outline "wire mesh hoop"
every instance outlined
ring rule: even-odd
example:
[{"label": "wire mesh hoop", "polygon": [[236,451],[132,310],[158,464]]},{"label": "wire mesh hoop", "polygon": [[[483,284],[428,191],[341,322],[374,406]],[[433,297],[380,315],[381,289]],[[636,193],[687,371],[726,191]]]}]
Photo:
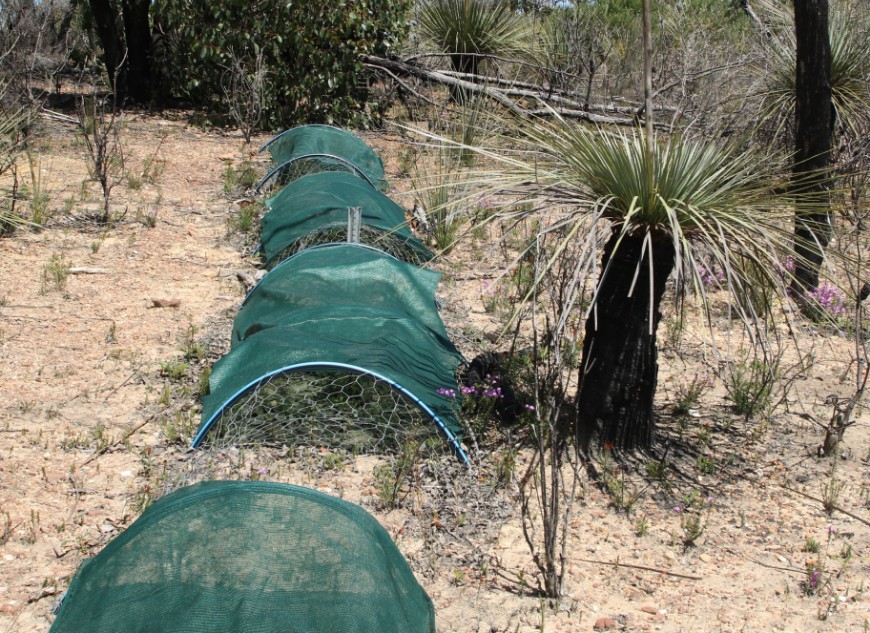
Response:
[{"label": "wire mesh hoop", "polygon": [[449,444],[438,432],[434,421],[404,394],[386,382],[370,375],[343,370],[318,370],[285,371],[265,379],[243,394],[224,410],[204,439],[204,446],[223,448],[231,446],[310,446],[344,450],[353,454],[394,452],[410,441],[435,449],[449,451]]},{"label": "wire mesh hoop", "polygon": [[[402,261],[422,267],[427,262],[422,253],[411,244],[408,239],[398,234],[380,230],[363,224],[360,228],[360,243],[375,247]],[[314,231],[303,236],[294,241],[268,262],[265,266],[270,270],[291,256],[306,249],[320,245],[344,242],[347,236],[347,226],[339,227],[333,226]]]},{"label": "wire mesh hoop", "polygon": [[377,190],[376,185],[358,168],[350,162],[340,157],[323,154],[316,154],[292,159],[276,167],[257,185],[256,192],[269,194],[306,175],[324,172],[344,172],[354,174],[362,178]]}]

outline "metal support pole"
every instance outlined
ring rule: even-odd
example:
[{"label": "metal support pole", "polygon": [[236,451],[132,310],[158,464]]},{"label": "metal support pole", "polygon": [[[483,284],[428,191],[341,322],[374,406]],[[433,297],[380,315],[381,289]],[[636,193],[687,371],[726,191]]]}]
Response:
[{"label": "metal support pole", "polygon": [[347,239],[347,243],[360,243],[361,219],[362,207],[348,207],[348,216]]}]

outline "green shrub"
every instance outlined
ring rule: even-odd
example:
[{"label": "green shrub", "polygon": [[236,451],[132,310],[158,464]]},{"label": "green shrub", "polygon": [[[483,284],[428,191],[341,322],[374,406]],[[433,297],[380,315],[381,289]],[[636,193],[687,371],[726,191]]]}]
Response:
[{"label": "green shrub", "polygon": [[218,2],[168,0],[155,4],[154,21],[159,31],[167,34],[160,63],[166,82],[177,96],[185,96],[215,112],[226,112],[226,105],[220,81],[235,61],[248,66],[261,55],[267,78],[263,99],[266,126],[284,126],[301,122],[349,123],[363,113],[367,94],[361,54],[385,54],[398,43],[406,29],[410,0],[363,0],[331,2],[284,2],[265,0],[255,5],[239,0]]},{"label": "green shrub", "polygon": [[776,365],[771,365],[761,359],[754,359],[750,361],[745,360],[730,367],[728,372],[725,376],[725,385],[727,392],[727,397],[732,403],[736,413],[743,416],[747,421],[757,414],[765,412],[771,405],[773,388],[777,379],[778,369]]}]

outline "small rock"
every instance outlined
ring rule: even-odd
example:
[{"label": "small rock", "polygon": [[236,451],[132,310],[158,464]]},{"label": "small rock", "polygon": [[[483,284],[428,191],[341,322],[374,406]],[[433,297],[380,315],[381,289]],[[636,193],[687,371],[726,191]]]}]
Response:
[{"label": "small rock", "polygon": [[645,605],[640,608],[641,611],[653,615],[657,615],[659,610],[655,607],[651,605]]},{"label": "small rock", "polygon": [[714,561],[713,557],[707,554],[703,553],[699,554],[699,559],[703,562],[709,564],[713,563]]},{"label": "small rock", "polygon": [[168,298],[168,299],[156,298],[152,300],[152,306],[156,308],[167,308],[165,307],[175,308],[180,306],[181,302],[179,299]]},{"label": "small rock", "polygon": [[18,601],[13,600],[7,602],[0,605],[0,613],[9,614],[13,614],[17,612],[18,608]]},{"label": "small rock", "polygon": [[132,472],[129,470],[125,470],[120,473],[120,477],[123,478],[128,478],[132,476]]},{"label": "small rock", "polygon": [[595,622],[593,628],[595,630],[608,630],[616,627],[617,625],[616,621],[609,617],[604,616],[598,618]]},{"label": "small rock", "polygon": [[113,532],[116,528],[113,526],[109,524],[103,524],[100,529],[104,533],[109,533]]}]

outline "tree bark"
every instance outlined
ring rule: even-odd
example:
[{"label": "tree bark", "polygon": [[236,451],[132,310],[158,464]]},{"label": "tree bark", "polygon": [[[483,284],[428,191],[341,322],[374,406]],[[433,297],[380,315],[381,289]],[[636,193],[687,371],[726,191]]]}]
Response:
[{"label": "tree bark", "polygon": [[[151,0],[123,0],[119,5],[112,0],[89,0],[99,40],[103,50],[103,60],[109,79],[112,91],[119,102],[129,97],[138,102],[147,102],[151,96],[151,48],[152,38],[149,15],[151,4]],[[123,21],[123,30],[119,30],[119,21]]]},{"label": "tree bark", "polygon": [[149,17],[151,0],[123,0],[122,5],[127,57],[125,95],[130,98],[140,103],[147,103],[151,98],[151,68],[152,34]]},{"label": "tree bark", "polygon": [[796,41],[795,160],[793,167],[794,191],[796,196],[795,247],[797,258],[791,290],[799,301],[818,286],[819,271],[830,236],[830,211],[826,199],[830,184],[829,174],[834,120],[833,119],[831,81],[831,54],[828,19],[828,0],[794,0],[794,10]]},{"label": "tree bark", "polygon": [[112,91],[116,95],[123,93],[123,89],[126,85],[126,79],[124,69],[124,48],[117,25],[117,14],[112,0],[89,0],[91,10],[98,38],[103,49],[103,59]]},{"label": "tree bark", "polygon": [[[653,406],[657,380],[656,330],[661,317],[659,309],[667,280],[674,266],[675,258],[673,243],[668,236],[653,237],[644,249],[645,236],[625,235],[617,246],[620,233],[616,230],[605,246],[596,304],[587,320],[581,365],[582,376],[578,398],[578,441],[583,449],[588,450],[592,442],[621,451],[652,448],[655,437],[655,424]],[[652,285],[650,281],[650,249],[652,253]]]}]

